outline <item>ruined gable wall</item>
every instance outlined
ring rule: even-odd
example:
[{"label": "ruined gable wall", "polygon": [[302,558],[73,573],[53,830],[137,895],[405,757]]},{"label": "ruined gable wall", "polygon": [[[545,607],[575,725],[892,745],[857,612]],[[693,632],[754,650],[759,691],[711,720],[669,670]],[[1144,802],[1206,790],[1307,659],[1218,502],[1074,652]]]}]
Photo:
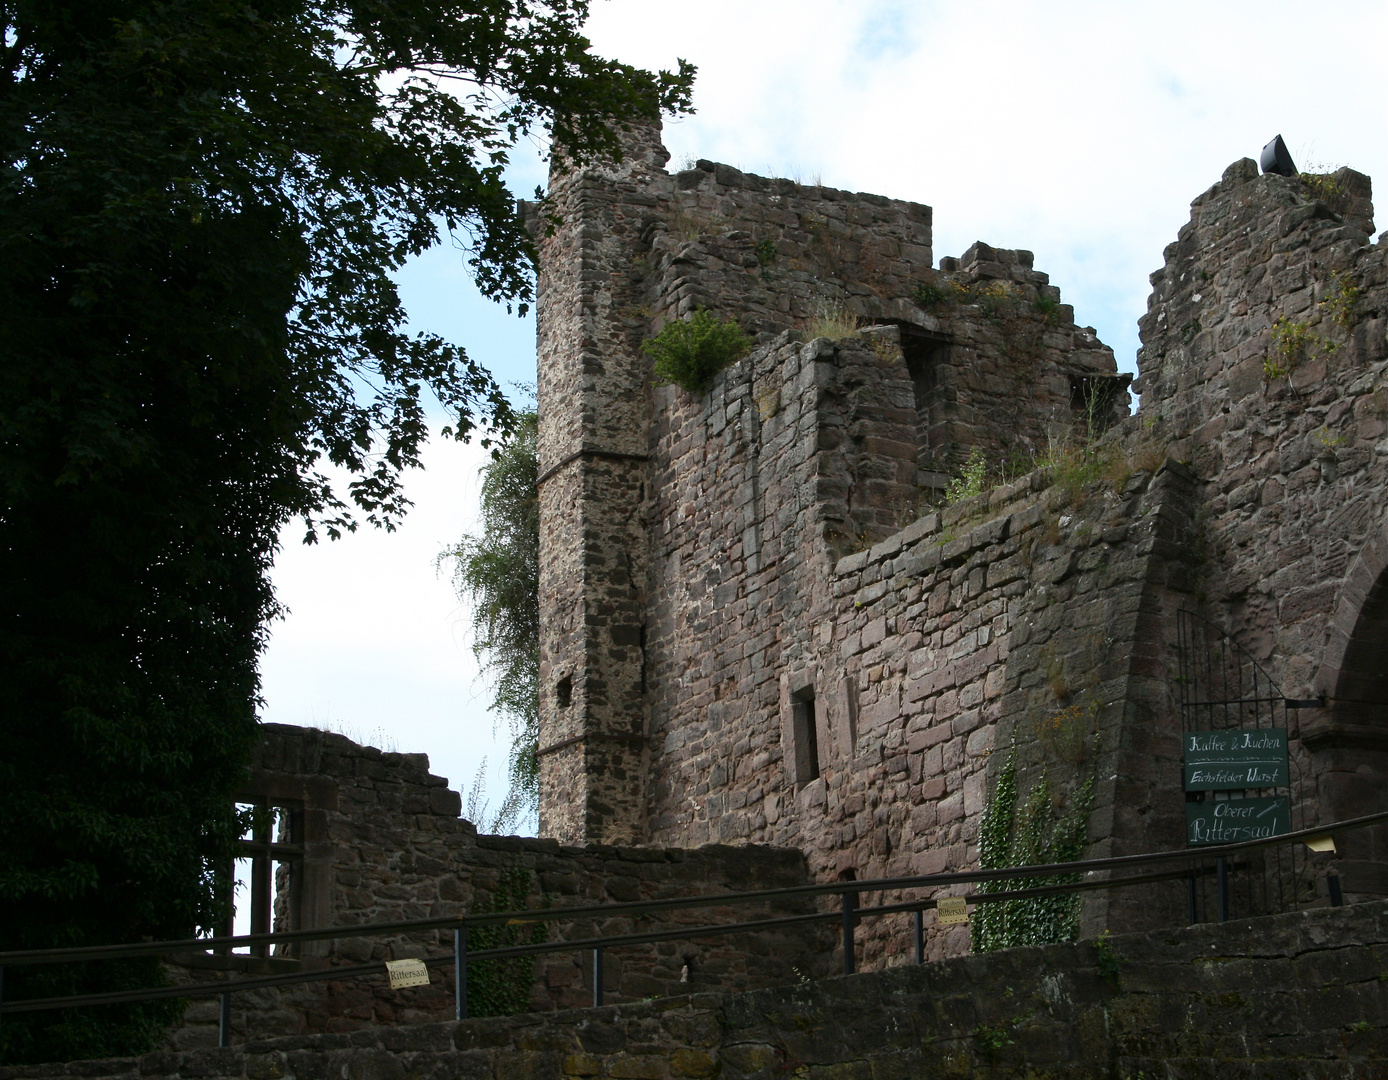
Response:
[{"label": "ruined gable wall", "polygon": [[[309,819],[303,871],[320,891],[299,927],[312,928],[438,917],[495,909],[494,893],[522,884],[530,907],[621,902],[801,885],[810,880],[799,852],[758,848],[563,847],[553,840],[478,835],[473,824],[459,817],[460,797],[443,778],[429,774],[427,755],[383,752],[329,732],[267,724],[244,796],[302,808]],[[608,950],[604,970],[607,1000],[618,1002],[703,988],[754,988],[827,973],[832,960],[832,930],[813,924],[763,932]],[[431,986],[391,992],[381,976],[239,992],[232,999],[233,1041],[283,1035],[356,1030],[377,1025],[416,1024],[453,1018],[452,966],[434,969]],[[297,944],[266,958],[193,956],[171,969],[177,980],[201,981],[408,957],[450,955],[451,930]],[[591,920],[551,924],[552,941],[755,918],[769,909],[743,906]],[[586,951],[537,956],[530,993],[531,1009],[546,1010],[591,1004],[591,955]],[[212,998],[193,1001],[168,1043],[179,1048],[217,1045],[218,1001]],[[773,914],[790,915],[812,910],[808,901],[779,902]],[[288,929],[281,904],[275,929]]]},{"label": "ruined gable wall", "polygon": [[[1293,748],[1304,783],[1296,795],[1315,821],[1382,809],[1388,785],[1388,743],[1382,723],[1383,688],[1345,685],[1343,671],[1347,645],[1362,630],[1368,599],[1383,587],[1388,399],[1388,244],[1369,242],[1373,227],[1370,180],[1348,169],[1312,182],[1259,173],[1247,158],[1229,167],[1222,180],[1193,202],[1191,219],[1167,251],[1141,328],[1141,423],[1151,435],[1170,441],[1172,455],[1188,459],[1205,486],[1201,541],[1208,553],[1199,588],[1206,611],[1252,650],[1288,696],[1331,695],[1330,708],[1291,713]],[[1388,836],[1358,834],[1343,870],[1347,888],[1388,892]],[[1382,646],[1369,648],[1370,666],[1382,671]],[[1337,698],[1376,699],[1377,707]]]}]

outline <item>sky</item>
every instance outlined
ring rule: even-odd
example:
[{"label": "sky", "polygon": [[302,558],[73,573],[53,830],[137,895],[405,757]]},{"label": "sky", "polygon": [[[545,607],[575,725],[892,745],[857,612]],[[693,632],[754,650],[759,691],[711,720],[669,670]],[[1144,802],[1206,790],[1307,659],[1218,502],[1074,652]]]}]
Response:
[{"label": "sky", "polygon": [[[934,258],[961,254],[975,240],[1034,251],[1036,264],[1115,353],[1120,370],[1136,371],[1137,319],[1145,310],[1149,275],[1189,214],[1189,203],[1239,157],[1257,158],[1263,144],[1281,133],[1301,170],[1322,172],[1347,164],[1388,184],[1388,3],[1326,0],[1320,3],[1237,2],[847,2],[840,0],[594,0],[587,32],[597,53],[645,68],[673,68],[680,56],[698,66],[693,115],[665,123],[672,170],[703,157],[751,172],[923,202],[934,207]],[[363,532],[304,548],[298,526],[287,528],[272,578],[289,615],[275,626],[262,666],[265,721],[327,727],[384,749],[429,753],[433,770],[467,793],[487,760],[485,792],[494,810],[504,793],[505,730],[495,739],[487,686],[472,655],[467,608],[455,595],[438,555],[476,525],[478,478],[485,451],[434,439],[406,487],[416,506],[397,533]],[[535,380],[534,325],[477,296],[458,247],[445,243],[404,268],[398,279],[414,328],[439,332],[463,346],[519,398]],[[509,171],[515,193],[527,197],[546,177],[540,146],[523,142]]]}]

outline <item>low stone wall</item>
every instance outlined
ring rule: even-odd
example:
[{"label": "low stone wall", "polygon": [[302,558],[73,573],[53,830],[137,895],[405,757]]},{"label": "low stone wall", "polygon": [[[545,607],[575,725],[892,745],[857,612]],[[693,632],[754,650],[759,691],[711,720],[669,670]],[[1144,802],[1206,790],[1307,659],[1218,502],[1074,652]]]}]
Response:
[{"label": "low stone wall", "polygon": [[503,1080],[549,1077],[696,1078],[889,1078],[923,1076],[1113,1078],[1193,1077],[1370,1080],[1388,1071],[1388,902],[988,954],[737,995],[701,994],[616,1007],[259,1042],[240,1047],[51,1066],[0,1068],[0,1080],[63,1080],[68,1077],[226,1080],[403,1080],[408,1076]]}]

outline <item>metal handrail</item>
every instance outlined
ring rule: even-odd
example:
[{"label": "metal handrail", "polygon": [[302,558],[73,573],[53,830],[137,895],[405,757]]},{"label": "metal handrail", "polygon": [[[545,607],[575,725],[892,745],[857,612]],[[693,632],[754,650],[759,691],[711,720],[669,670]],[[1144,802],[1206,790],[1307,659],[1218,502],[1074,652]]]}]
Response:
[{"label": "metal handrail", "polygon": [[[0,971],[6,966],[108,959],[250,945],[357,937],[446,928],[455,931],[454,953],[423,958],[430,967],[454,965],[459,1018],[466,1015],[463,981],[466,962],[592,949],[600,971],[602,949],[663,941],[725,935],[819,921],[843,920],[845,928],[845,970],[852,971],[851,926],[857,918],[934,909],[937,900],[926,898],[864,908],[855,906],[860,893],[1069,875],[1175,862],[1185,863],[1311,840],[1388,821],[1388,810],[1268,838],[1224,845],[1067,862],[832,883],[644,901],[586,905],[378,923],[324,929],[86,947],[0,952]],[[465,948],[467,927],[566,921],[809,897],[826,895],[842,897],[843,910],[731,923],[672,928],[635,934],[601,936],[470,951]],[[224,1046],[229,993],[288,984],[384,974],[383,961],[369,964],[338,966],[230,981],[6,1002],[0,1001],[0,1013],[7,1014],[168,998],[222,996]],[[963,899],[975,904],[1136,885],[1186,876],[1188,869],[1181,869],[1004,891],[972,893]],[[920,922],[917,916],[917,951],[920,955]],[[594,986],[595,999],[601,999],[599,979]]]},{"label": "metal handrail", "polygon": [[450,929],[531,922],[549,922],[590,917],[646,914],[658,911],[815,896],[922,887],[937,887],[991,880],[1102,871],[1122,867],[1200,859],[1297,842],[1388,821],[1387,811],[1287,833],[1281,836],[1224,845],[1058,863],[810,885],[644,901],[611,903],[452,916],[317,929],[123,944],[0,952],[0,966],[69,962],[231,948],[253,945],[347,938],[434,929]]}]

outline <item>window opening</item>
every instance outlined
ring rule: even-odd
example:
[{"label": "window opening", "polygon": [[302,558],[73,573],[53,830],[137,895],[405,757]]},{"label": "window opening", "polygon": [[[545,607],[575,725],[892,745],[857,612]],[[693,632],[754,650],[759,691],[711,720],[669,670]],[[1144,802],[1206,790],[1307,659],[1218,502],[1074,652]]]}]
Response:
[{"label": "window opening", "polygon": [[951,471],[946,457],[956,434],[950,423],[955,392],[948,379],[951,339],[946,335],[933,333],[908,324],[900,324],[903,356],[913,384],[918,424],[917,459],[919,468],[931,474]]},{"label": "window opening", "polygon": [[[303,809],[296,807],[263,803],[237,803],[237,810],[250,811],[250,825],[237,843],[237,852],[230,876],[233,890],[232,911],[226,932],[235,935],[268,933],[299,929],[303,870]],[[260,944],[236,951],[259,957],[272,955],[268,945]],[[293,946],[277,945],[273,951],[276,956],[293,956]]]},{"label": "window opening", "polygon": [[556,685],[556,697],[557,703],[560,708],[567,708],[571,705],[572,697],[572,679],[570,675],[566,675],[560,679]]},{"label": "window opening", "polygon": [[818,778],[820,774],[814,688],[810,686],[796,692],[792,698],[792,735],[794,748],[795,783],[806,784]]}]

